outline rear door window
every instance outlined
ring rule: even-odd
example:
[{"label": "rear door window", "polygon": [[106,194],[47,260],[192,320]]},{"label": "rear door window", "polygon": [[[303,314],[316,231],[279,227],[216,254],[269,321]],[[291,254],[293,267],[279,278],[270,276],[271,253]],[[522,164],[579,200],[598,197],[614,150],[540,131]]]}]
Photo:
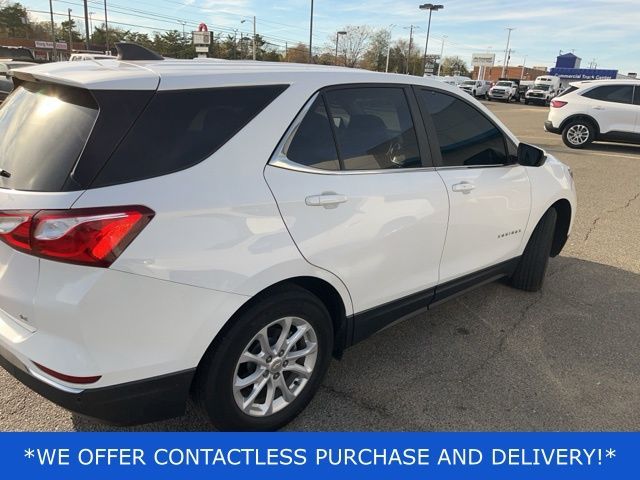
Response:
[{"label": "rear door window", "polygon": [[597,87],[582,94],[585,97],[607,102],[632,104],[633,94],[633,85],[608,85]]},{"label": "rear door window", "polygon": [[191,167],[213,154],[286,89],[286,85],[269,85],[265,86],[222,88],[199,90],[161,91],[156,94],[92,185],[98,187],[141,180],[171,173]]},{"label": "rear door window", "polygon": [[417,137],[409,105],[403,88],[385,87],[359,87],[353,88],[330,90],[325,93],[330,116],[337,141],[339,155],[345,170],[368,170],[402,168],[420,168],[422,164]]},{"label": "rear door window", "polygon": [[60,191],[86,143],[98,115],[98,107],[92,95],[87,90],[47,84],[24,83],[0,106],[0,169],[4,170],[4,174],[0,176],[0,188],[33,191]]}]

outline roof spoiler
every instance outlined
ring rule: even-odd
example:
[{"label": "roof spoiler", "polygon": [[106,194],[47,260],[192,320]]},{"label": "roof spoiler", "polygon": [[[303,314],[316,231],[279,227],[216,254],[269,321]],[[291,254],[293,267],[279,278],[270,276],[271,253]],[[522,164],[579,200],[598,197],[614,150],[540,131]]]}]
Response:
[{"label": "roof spoiler", "polygon": [[145,47],[134,43],[124,42],[117,42],[115,46],[118,53],[118,60],[130,61],[141,60],[164,60],[164,57],[157,53]]}]

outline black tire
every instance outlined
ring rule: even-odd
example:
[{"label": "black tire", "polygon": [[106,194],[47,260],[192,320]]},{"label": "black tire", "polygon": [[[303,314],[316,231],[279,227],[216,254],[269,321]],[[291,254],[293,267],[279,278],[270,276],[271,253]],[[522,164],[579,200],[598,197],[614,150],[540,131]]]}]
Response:
[{"label": "black tire", "polygon": [[525,99],[524,103],[526,104],[524,105],[529,105],[530,102],[529,101]]},{"label": "black tire", "polygon": [[[577,149],[584,148],[592,143],[595,139],[596,133],[596,129],[592,122],[586,119],[575,119],[566,124],[562,131],[562,139],[565,145],[570,148]],[[578,143],[569,139],[572,137],[572,130],[577,128],[585,132],[588,132],[586,138],[582,143]]]},{"label": "black tire", "polygon": [[492,100],[492,98],[491,97],[487,95],[487,101],[491,102]]},{"label": "black tire", "polygon": [[[322,382],[330,363],[333,346],[333,329],[331,317],[323,303],[314,294],[293,284],[273,292],[246,310],[236,318],[230,328],[218,337],[207,351],[198,369],[194,385],[194,395],[197,402],[207,415],[215,428],[225,431],[270,431],[278,429],[290,422],[307,406]],[[289,316],[302,318],[312,326],[315,332],[318,346],[315,366],[305,386],[291,403],[278,412],[265,416],[252,416],[242,411],[234,399],[233,386],[237,364],[244,350],[258,332],[274,321]]]},{"label": "black tire", "polygon": [[512,286],[522,290],[534,292],[540,290],[543,284],[550,256],[557,218],[557,213],[554,208],[550,208],[541,219],[532,234],[516,269],[510,280]]}]

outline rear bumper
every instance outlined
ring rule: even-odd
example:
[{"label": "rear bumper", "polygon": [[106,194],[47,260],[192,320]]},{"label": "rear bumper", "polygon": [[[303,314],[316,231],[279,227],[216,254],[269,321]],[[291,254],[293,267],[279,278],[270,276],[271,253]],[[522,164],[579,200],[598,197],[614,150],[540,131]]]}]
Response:
[{"label": "rear bumper", "polygon": [[5,348],[0,345],[0,366],[26,386],[56,404],[73,412],[115,425],[126,425],[146,423],[179,416],[184,414],[192,380],[195,373],[195,369],[164,375],[153,378],[100,388],[82,390],[55,386],[44,377],[40,377]]},{"label": "rear bumper", "polygon": [[560,134],[561,132],[562,131],[558,128],[554,127],[552,122],[548,120],[544,122],[544,127],[545,131],[556,134]]}]

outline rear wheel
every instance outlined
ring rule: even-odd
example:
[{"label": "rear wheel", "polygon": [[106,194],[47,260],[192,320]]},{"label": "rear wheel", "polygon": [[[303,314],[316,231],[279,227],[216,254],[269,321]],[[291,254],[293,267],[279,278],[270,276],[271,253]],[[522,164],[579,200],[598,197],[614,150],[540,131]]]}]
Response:
[{"label": "rear wheel", "polygon": [[551,251],[557,218],[557,213],[555,209],[551,208],[543,216],[534,230],[516,269],[510,280],[512,286],[519,289],[529,291],[538,291],[542,287],[548,264]]},{"label": "rear wheel", "polygon": [[562,134],[562,139],[566,146],[577,149],[585,147],[594,141],[595,137],[595,129],[593,125],[589,120],[577,119],[568,123],[564,128]]},{"label": "rear wheel", "polygon": [[239,431],[252,430],[262,431],[278,429],[294,419],[307,405],[319,387],[329,365],[333,344],[333,331],[330,315],[318,298],[302,288],[291,286],[273,293],[244,312],[221,338],[216,340],[203,359],[197,375],[195,389],[196,398],[207,414],[213,425],[218,429]]}]

